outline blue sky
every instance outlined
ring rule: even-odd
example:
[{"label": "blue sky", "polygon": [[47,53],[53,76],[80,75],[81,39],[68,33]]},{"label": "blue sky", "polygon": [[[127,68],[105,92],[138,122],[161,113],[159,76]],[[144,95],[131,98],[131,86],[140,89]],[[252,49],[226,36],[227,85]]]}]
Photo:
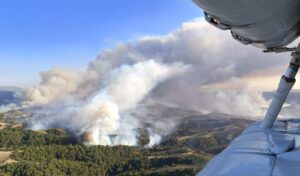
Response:
[{"label": "blue sky", "polygon": [[38,83],[38,72],[54,67],[70,67],[83,68],[104,48],[112,47],[119,42],[125,42],[133,38],[146,35],[154,35],[165,34],[179,27],[184,22],[197,17],[201,16],[201,10],[189,0],[80,0],[29,0],[23,1],[19,0],[1,1],[0,12],[0,74],[2,75],[0,81],[0,86],[28,86]]}]

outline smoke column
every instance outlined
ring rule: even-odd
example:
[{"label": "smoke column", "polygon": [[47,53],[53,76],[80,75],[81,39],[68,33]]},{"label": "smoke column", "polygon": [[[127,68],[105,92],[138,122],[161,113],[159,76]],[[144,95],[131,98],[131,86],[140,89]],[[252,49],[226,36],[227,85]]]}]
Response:
[{"label": "smoke column", "polygon": [[[264,109],[268,103],[262,98],[262,92],[275,89],[281,74],[289,58],[287,54],[264,54],[258,49],[249,46],[245,46],[233,40],[230,35],[216,29],[208,24],[202,19],[198,19],[183,24],[182,27],[166,35],[160,36],[149,36],[136,39],[126,43],[120,43],[113,48],[104,50],[92,61],[85,70],[74,69],[56,68],[41,73],[41,84],[26,91],[26,104],[35,114],[30,124],[31,129],[45,129],[55,127],[67,128],[86,144],[91,145],[99,144],[106,145],[136,145],[137,128],[142,128],[143,121],[130,115],[129,111],[142,103],[157,102],[184,108],[194,109],[206,113],[213,112],[230,113],[247,117],[263,117]],[[151,144],[158,143],[162,135],[157,133],[155,129],[149,129]],[[160,125],[160,129],[167,129],[168,124]],[[146,121],[151,123],[151,118]],[[265,80],[272,80],[270,83]]]},{"label": "smoke column", "polygon": [[[30,103],[34,103],[42,108],[38,110],[43,113],[34,117],[31,126],[32,129],[45,129],[53,127],[60,127],[68,129],[82,139],[82,142],[88,145],[137,145],[137,129],[140,128],[138,119],[126,116],[122,116],[122,112],[135,108],[140,101],[158,84],[173,76],[184,72],[188,67],[180,63],[166,64],[161,64],[153,60],[136,62],[132,65],[125,64],[111,70],[101,76],[102,80],[97,80],[99,89],[94,93],[89,96],[76,95],[76,91],[78,87],[82,86],[80,78],[83,78],[80,71],[74,73],[67,70],[53,70],[48,73],[43,74],[44,79],[39,87],[32,89],[28,92],[28,96],[31,101]],[[150,139],[155,138],[151,136]],[[47,116],[47,110],[49,113]]]}]

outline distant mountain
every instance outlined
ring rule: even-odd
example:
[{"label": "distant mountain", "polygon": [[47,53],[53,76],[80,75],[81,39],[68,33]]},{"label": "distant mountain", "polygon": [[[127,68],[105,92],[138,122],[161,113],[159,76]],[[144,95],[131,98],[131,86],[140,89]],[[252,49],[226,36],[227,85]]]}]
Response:
[{"label": "distant mountain", "polygon": [[219,113],[204,114],[200,112],[193,110],[188,110],[175,107],[169,107],[162,105],[157,105],[155,106],[150,106],[142,107],[138,108],[138,113],[139,119],[151,119],[156,121],[156,125],[153,128],[164,133],[169,132],[167,136],[164,137],[161,146],[175,147],[183,147],[212,154],[216,154],[222,150],[236,137],[247,127],[254,122],[244,117],[237,116]]},{"label": "distant mountain", "polygon": [[0,91],[9,91],[18,92],[22,92],[25,90],[23,89],[18,87],[8,86],[0,86]]},{"label": "distant mountain", "polygon": [[21,96],[23,91],[21,88],[13,87],[6,87],[0,86],[0,106],[3,106],[14,103],[15,104],[19,104],[21,100]]},{"label": "distant mountain", "polygon": [[231,115],[216,113],[206,114],[208,115],[191,116],[186,118],[179,123],[175,131],[170,134],[166,137],[161,145],[169,146],[186,147],[190,148],[194,150],[201,151],[212,154],[216,154],[223,150],[226,146],[246,128],[254,122],[252,120],[248,120],[244,118]]}]

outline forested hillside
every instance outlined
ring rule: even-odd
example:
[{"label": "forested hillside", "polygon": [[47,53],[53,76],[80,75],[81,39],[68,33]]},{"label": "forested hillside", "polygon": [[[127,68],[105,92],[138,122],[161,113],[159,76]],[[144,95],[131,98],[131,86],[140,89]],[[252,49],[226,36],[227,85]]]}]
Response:
[{"label": "forested hillside", "polygon": [[[186,117],[177,127],[174,131],[164,138],[161,144],[150,148],[122,146],[85,146],[78,143],[77,139],[64,129],[51,129],[43,131],[35,131],[27,130],[22,124],[13,122],[12,119],[8,119],[0,115],[0,175],[57,175],[98,175],[147,175],[152,176],[175,175],[194,175],[202,169],[205,165],[214,155],[220,151],[252,121],[235,118],[231,118],[227,115],[221,114],[209,114],[203,115]],[[184,114],[178,110],[178,114]],[[142,138],[140,140],[148,141]]]}]

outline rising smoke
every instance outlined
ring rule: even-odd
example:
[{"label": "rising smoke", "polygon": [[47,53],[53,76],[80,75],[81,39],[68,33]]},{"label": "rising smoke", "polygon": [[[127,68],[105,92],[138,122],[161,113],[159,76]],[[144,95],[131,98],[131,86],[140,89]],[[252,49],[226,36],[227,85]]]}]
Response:
[{"label": "rising smoke", "polygon": [[90,94],[77,94],[77,89],[82,87],[87,82],[84,80],[85,74],[89,74],[90,70],[86,72],[77,72],[73,74],[68,70],[65,71],[56,69],[42,74],[43,81],[39,87],[29,90],[27,96],[31,105],[38,106],[41,113],[36,114],[30,127],[37,130],[54,127],[58,127],[67,128],[81,138],[83,143],[90,145],[136,145],[137,131],[140,125],[138,120],[121,114],[123,112],[136,107],[139,102],[158,84],[173,76],[182,73],[188,69],[188,67],[179,62],[171,64],[162,64],[152,60],[136,62],[132,65],[124,64],[115,68],[108,69],[97,79],[93,80],[98,82],[92,83],[99,88],[94,92]]},{"label": "rising smoke", "polygon": [[[262,91],[271,88],[275,89],[277,82],[266,85],[263,80],[255,79],[256,77],[277,77],[277,73],[281,71],[283,64],[288,63],[288,57],[284,55],[266,55],[251,46],[243,46],[232,39],[230,34],[218,30],[205,23],[203,18],[183,24],[181,28],[165,36],[157,36],[145,37],[126,43],[118,44],[115,48],[104,50],[95,60],[91,61],[86,70],[65,69],[57,68],[41,73],[41,81],[40,85],[29,89],[26,94],[27,104],[36,112],[30,125],[32,129],[42,129],[56,127],[66,128],[82,139],[85,144],[92,145],[116,145],[120,144],[127,145],[137,145],[137,132],[143,122],[129,113],[125,113],[137,107],[140,103],[155,102],[170,104],[181,107],[198,110],[204,112],[214,112],[232,113],[249,117],[262,116],[267,103],[262,97]],[[150,136],[150,145],[159,142],[161,135],[154,129],[149,129]],[[270,70],[270,74],[262,73],[265,70]],[[259,87],[252,86],[254,81]],[[257,71],[264,74],[257,76]],[[280,71],[274,71],[273,67]],[[148,119],[148,123],[152,121]]]}]

